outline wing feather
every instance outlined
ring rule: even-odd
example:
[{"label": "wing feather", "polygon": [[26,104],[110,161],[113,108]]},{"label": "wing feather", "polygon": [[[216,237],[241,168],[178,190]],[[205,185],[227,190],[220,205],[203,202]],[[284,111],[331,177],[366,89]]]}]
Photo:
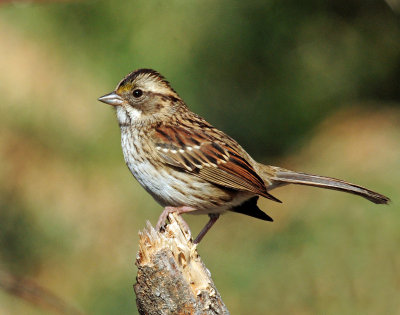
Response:
[{"label": "wing feather", "polygon": [[212,183],[232,189],[251,192],[279,202],[279,200],[268,193],[263,181],[249,162],[232,147],[213,136],[201,130],[194,130],[179,126],[175,126],[161,125],[156,128],[152,135],[157,151],[162,160],[166,163],[182,169]]}]

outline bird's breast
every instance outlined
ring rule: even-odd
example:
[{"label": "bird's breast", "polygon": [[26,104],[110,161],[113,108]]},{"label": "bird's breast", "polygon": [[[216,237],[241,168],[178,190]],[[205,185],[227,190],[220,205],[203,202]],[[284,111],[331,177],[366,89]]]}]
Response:
[{"label": "bird's breast", "polygon": [[130,129],[129,131],[121,127],[121,142],[125,161],[129,169],[135,178],[156,201],[163,206],[189,206],[199,209],[199,213],[218,213],[226,211],[250,198],[251,194],[246,193],[223,188],[184,171],[171,167],[167,164],[163,163],[152,155],[149,149],[145,139],[148,133]]}]

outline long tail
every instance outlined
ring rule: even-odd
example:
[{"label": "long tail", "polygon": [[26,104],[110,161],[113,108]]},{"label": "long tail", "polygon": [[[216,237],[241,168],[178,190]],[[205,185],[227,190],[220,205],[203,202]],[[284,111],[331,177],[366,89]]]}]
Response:
[{"label": "long tail", "polygon": [[272,168],[274,171],[270,173],[271,178],[274,182],[278,184],[277,187],[281,184],[295,184],[312,186],[335,190],[342,191],[358,195],[367,199],[374,203],[379,204],[387,204],[390,200],[389,198],[383,195],[358,185],[353,184],[346,181],[328,177],[295,172],[277,167],[270,167],[270,171]]}]

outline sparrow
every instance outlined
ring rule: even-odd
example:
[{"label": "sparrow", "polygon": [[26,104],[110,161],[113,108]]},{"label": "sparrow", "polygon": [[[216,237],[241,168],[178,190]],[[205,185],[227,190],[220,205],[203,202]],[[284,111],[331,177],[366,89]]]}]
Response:
[{"label": "sparrow", "polygon": [[267,221],[274,220],[256,205],[260,196],[275,202],[282,202],[271,194],[270,190],[289,184],[306,185],[342,191],[361,196],[377,204],[387,204],[390,199],[383,195],[358,185],[334,178],[291,171],[280,167],[261,164],[256,161],[232,138],[209,123],[204,119],[191,111],[166,79],[157,71],[150,69],[139,69],[130,73],[120,81],[114,91],[97,99],[114,107],[121,132],[121,142],[124,159],[131,173],[144,188],[164,209],[159,218],[156,228],[160,230],[165,224],[168,214],[172,212],[178,213],[207,214],[210,219],[193,242],[198,244],[221,215],[229,210]]}]

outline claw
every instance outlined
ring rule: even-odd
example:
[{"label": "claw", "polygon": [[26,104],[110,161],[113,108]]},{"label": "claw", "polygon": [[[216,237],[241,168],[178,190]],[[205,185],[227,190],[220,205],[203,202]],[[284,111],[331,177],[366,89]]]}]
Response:
[{"label": "claw", "polygon": [[[179,215],[185,213],[196,211],[197,209],[191,207],[185,206],[181,206],[183,207],[165,207],[158,220],[156,227],[156,228],[159,232],[164,225],[165,225],[167,218],[170,213],[176,213]],[[183,220],[185,227],[185,228],[188,232],[190,230],[188,224]]]}]

